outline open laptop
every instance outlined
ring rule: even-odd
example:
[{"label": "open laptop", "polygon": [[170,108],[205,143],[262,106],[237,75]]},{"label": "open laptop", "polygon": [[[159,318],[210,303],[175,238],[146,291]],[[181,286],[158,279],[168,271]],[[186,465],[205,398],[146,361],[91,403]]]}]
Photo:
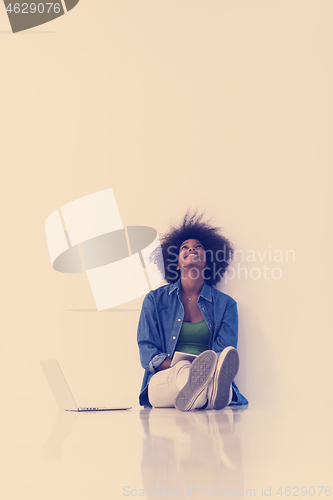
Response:
[{"label": "open laptop", "polygon": [[87,412],[92,411],[126,410],[132,408],[129,406],[121,406],[99,407],[92,406],[82,407],[78,407],[73,396],[62,371],[58,362],[55,358],[48,360],[41,360],[40,363],[54,397],[58,405],[59,409],[67,411]]},{"label": "open laptop", "polygon": [[171,367],[172,367],[177,363],[182,360],[187,360],[191,362],[193,362],[197,355],[185,353],[183,352],[175,351],[175,352],[172,358]]}]

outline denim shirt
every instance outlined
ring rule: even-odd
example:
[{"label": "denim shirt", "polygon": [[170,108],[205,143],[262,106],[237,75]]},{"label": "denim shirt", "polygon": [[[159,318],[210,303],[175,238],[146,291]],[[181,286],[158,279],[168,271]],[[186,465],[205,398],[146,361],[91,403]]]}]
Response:
[{"label": "denim shirt", "polygon": [[[178,340],[184,317],[184,308],[180,291],[181,285],[180,278],[176,283],[163,286],[155,290],[150,291],[144,298],[138,326],[137,337],[141,364],[145,371],[139,398],[140,406],[151,406],[148,397],[148,385],[151,378],[156,372],[161,363],[167,358],[172,358]],[[204,282],[197,302],[210,331],[209,349],[213,350],[219,355],[226,347],[231,346],[237,349],[238,331],[238,321],[237,304],[232,298]],[[229,404],[248,404],[247,400],[240,392],[236,384],[232,381],[233,393],[233,401]]]}]

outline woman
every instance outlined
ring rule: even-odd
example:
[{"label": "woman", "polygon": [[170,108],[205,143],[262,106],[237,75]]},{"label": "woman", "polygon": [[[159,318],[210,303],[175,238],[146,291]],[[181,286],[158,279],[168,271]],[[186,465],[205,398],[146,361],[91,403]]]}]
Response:
[{"label": "woman", "polygon": [[[233,254],[232,244],[220,234],[220,229],[202,221],[202,216],[187,214],[180,225],[172,228],[162,239],[161,245],[166,280],[168,284],[148,293],[143,302],[137,333],[141,363],[145,372],[139,400],[141,406],[174,407],[182,411],[204,408],[222,409],[229,404],[248,404],[246,398],[242,396],[233,380],[238,370],[239,361],[237,352],[238,324],[237,306],[235,300],[213,287],[221,280],[228,266]],[[198,355],[193,362],[182,360],[171,367],[174,351]]]}]

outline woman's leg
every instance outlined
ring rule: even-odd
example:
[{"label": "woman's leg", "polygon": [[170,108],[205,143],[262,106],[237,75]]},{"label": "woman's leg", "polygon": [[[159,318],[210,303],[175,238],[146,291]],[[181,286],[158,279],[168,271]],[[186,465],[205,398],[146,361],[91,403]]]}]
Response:
[{"label": "woman's leg", "polygon": [[208,409],[222,409],[230,403],[232,398],[232,390],[231,383],[238,370],[239,360],[237,351],[232,347],[228,347],[221,353],[220,358],[217,363],[217,355],[212,351],[206,351],[198,356],[192,364],[188,361],[183,360],[179,362],[171,368],[159,371],[152,378],[148,387],[148,395],[150,403],[155,407],[175,407],[182,411],[187,411],[201,408],[206,405]]},{"label": "woman's leg", "polygon": [[238,371],[239,365],[239,357],[236,349],[230,346],[227,346],[220,355],[214,375],[209,385],[207,396],[208,396],[208,408],[213,408],[217,410],[222,409],[230,403],[232,399],[232,382]]},{"label": "woman's leg", "polygon": [[[216,353],[208,350],[200,354],[193,362],[191,366],[187,382],[176,398],[175,403],[176,408],[182,411],[187,411],[201,407],[208,401],[207,409],[221,410],[230,403],[232,398],[232,389],[231,385],[234,378],[238,371],[239,363],[239,359],[237,351],[231,346],[227,346],[220,355],[218,362]],[[206,398],[205,402],[202,398]]]},{"label": "woman's leg", "polygon": [[188,379],[186,384],[179,393],[176,398],[175,403],[176,408],[182,411],[187,411],[201,407],[207,402],[207,388],[214,375],[215,370],[217,363],[217,354],[211,350],[207,350],[202,353],[192,362],[189,373]]},{"label": "woman's leg", "polygon": [[182,384],[185,385],[187,381],[191,362],[184,360],[177,362],[173,367],[159,371],[151,378],[148,388],[148,398],[153,407],[174,407],[175,399],[182,388]]},{"label": "woman's leg", "polygon": [[[185,360],[181,360],[172,367],[158,372],[152,377],[148,387],[148,398],[153,407],[175,407],[175,402],[176,398],[188,381],[191,367],[191,362]],[[199,396],[193,405],[191,409],[202,408],[207,402],[207,387]]]}]

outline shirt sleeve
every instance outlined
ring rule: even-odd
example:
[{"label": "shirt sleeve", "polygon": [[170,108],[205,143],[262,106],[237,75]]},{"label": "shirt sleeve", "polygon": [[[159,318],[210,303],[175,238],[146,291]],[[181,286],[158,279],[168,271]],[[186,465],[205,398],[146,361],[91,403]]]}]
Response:
[{"label": "shirt sleeve", "polygon": [[212,349],[219,355],[226,347],[231,346],[237,349],[238,335],[238,320],[237,303],[233,301],[233,304],[226,308],[222,317],[221,323],[216,325],[216,329],[214,337]]},{"label": "shirt sleeve", "polygon": [[[214,340],[212,348],[219,356],[226,347],[231,346],[237,349],[238,335],[238,319],[237,304],[233,299],[231,304],[227,306],[222,317],[220,324],[216,325],[216,331],[214,336]],[[242,395],[234,381],[232,382],[233,392],[233,398],[230,405],[243,405],[248,404],[248,400]]]},{"label": "shirt sleeve", "polygon": [[167,353],[163,352],[163,343],[157,319],[155,305],[153,296],[149,293],[144,299],[140,316],[137,333],[137,339],[140,355],[140,359],[142,367],[154,374],[156,373],[157,369],[168,356]]}]

